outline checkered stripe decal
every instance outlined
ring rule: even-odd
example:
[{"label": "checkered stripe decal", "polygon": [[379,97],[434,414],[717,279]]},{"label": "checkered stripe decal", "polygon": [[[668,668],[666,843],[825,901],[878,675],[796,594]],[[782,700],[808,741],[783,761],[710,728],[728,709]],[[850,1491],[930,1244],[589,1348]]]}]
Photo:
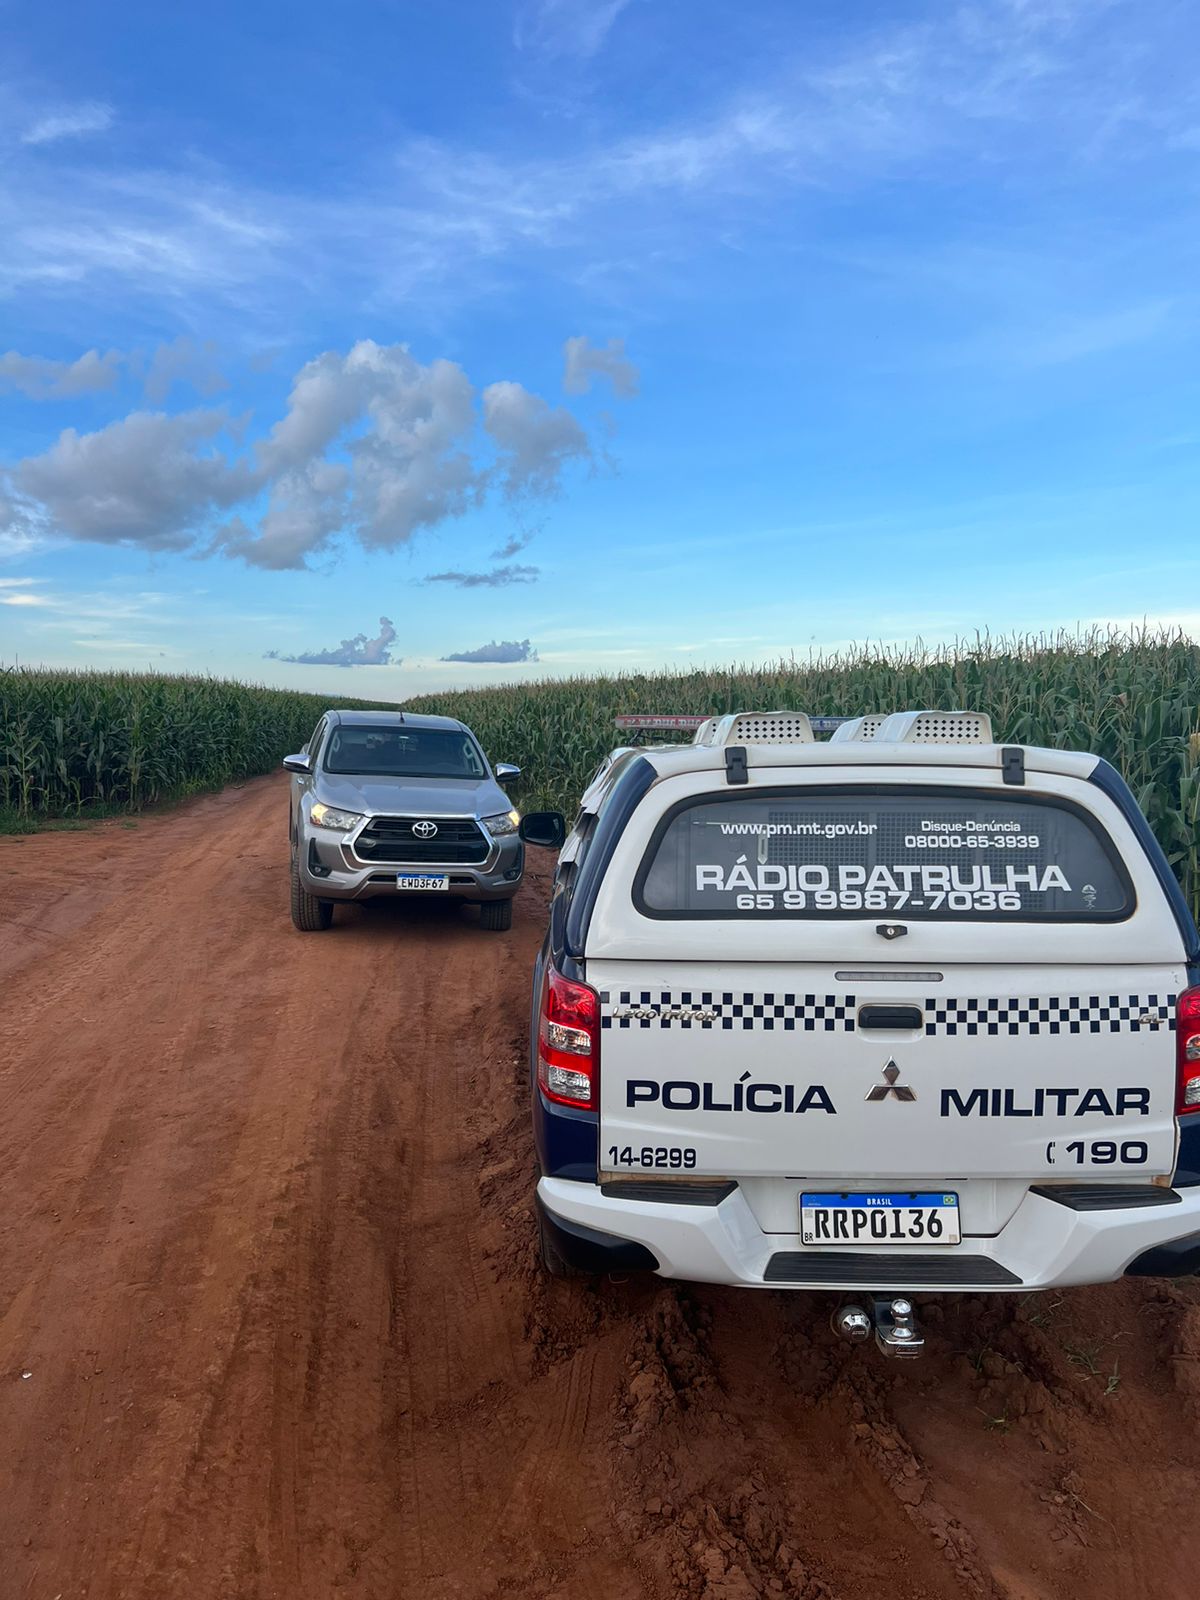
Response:
[{"label": "checkered stripe decal", "polygon": [[1133,1033],[1159,1028],[1174,1029],[1175,995],[1093,995],[1041,998],[956,999],[943,997],[925,999],[925,1035],[1007,1035]]},{"label": "checkered stripe decal", "polygon": [[[852,996],[736,993],[715,991],[623,991],[601,993],[603,1029],[666,1026],[775,1031],[855,1031],[856,998]],[[674,1007],[713,1014],[702,1018],[673,1015]]]},{"label": "checkered stripe decal", "polygon": [[[746,993],[695,990],[674,992],[641,990],[602,992],[602,1029],[673,1027],[751,1031],[856,1032],[857,1000],[854,995]],[[1173,1031],[1176,995],[1092,995],[1039,998],[973,998],[929,997],[924,1000],[924,1033],[928,1036],[995,1036],[1135,1033],[1158,1029]]]}]

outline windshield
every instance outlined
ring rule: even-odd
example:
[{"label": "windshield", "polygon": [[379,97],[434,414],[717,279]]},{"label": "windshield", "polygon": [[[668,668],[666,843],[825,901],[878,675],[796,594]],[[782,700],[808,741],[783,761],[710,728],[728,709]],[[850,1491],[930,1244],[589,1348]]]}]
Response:
[{"label": "windshield", "polygon": [[462,730],[359,725],[335,727],[326,747],[325,770],[337,774],[409,777],[436,777],[481,779],[487,775],[484,760],[473,738]]},{"label": "windshield", "polygon": [[1133,910],[1132,888],[1115,849],[1096,821],[1068,801],[1029,796],[1018,799],[992,792],[911,788],[882,790],[865,786],[858,790],[794,790],[700,797],[674,809],[659,828],[640,873],[634,896],[644,914],[654,917],[851,917],[901,914],[906,919],[1058,920],[1080,922],[1122,919]]}]

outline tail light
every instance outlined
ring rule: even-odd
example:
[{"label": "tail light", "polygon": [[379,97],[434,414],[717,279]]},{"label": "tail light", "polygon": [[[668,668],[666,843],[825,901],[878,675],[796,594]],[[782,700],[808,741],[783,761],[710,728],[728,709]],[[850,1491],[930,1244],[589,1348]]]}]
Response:
[{"label": "tail light", "polygon": [[563,977],[551,966],[547,966],[541,992],[537,1074],[539,1086],[548,1099],[564,1105],[592,1109],[597,1106],[598,1086],[600,1009],[599,997],[591,988]]},{"label": "tail light", "polygon": [[1200,987],[1193,987],[1179,995],[1176,1007],[1177,1094],[1176,1114],[1181,1115],[1200,1111]]}]

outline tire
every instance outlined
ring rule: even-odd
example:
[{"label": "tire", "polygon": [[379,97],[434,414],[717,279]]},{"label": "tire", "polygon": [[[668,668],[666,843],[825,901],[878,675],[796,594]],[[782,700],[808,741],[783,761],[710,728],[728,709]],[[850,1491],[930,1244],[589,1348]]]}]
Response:
[{"label": "tire", "polygon": [[298,858],[293,843],[290,878],[290,888],[291,918],[296,929],[302,931],[323,931],[329,928],[333,919],[333,905],[312,895],[305,890],[300,878]]},{"label": "tire", "polygon": [[492,931],[505,931],[511,928],[513,912],[512,898],[504,900],[485,902],[480,905],[480,923],[483,928]]},{"label": "tire", "polygon": [[559,1250],[544,1216],[539,1209],[538,1214],[539,1244],[539,1252],[542,1265],[547,1275],[557,1278],[567,1278],[578,1277],[583,1275],[566,1260]]}]

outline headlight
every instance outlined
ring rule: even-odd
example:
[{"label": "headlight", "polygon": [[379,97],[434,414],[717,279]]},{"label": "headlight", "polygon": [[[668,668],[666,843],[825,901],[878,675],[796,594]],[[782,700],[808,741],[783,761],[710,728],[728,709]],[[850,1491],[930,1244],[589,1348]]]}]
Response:
[{"label": "headlight", "polygon": [[362,815],[355,813],[337,809],[320,802],[315,802],[310,809],[311,820],[317,825],[343,832],[349,832],[362,821]]},{"label": "headlight", "polygon": [[482,819],[484,826],[493,837],[500,837],[509,836],[515,833],[520,819],[519,812],[515,810]]}]

